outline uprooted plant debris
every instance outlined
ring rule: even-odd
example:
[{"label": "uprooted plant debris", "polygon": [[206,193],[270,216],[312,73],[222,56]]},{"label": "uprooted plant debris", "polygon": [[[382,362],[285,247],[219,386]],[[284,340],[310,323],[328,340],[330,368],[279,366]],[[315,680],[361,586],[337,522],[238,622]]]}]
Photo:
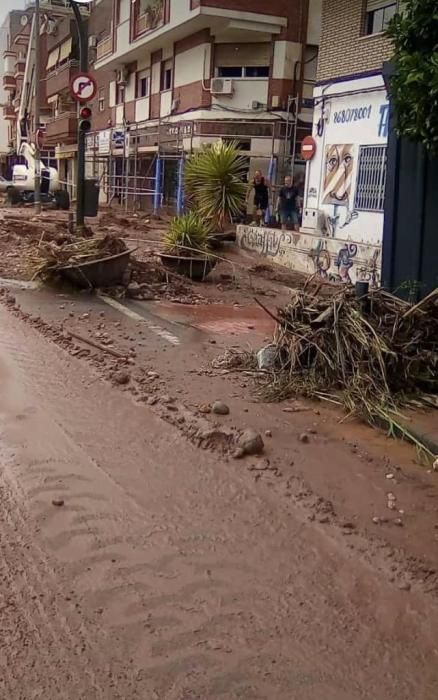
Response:
[{"label": "uprooted plant debris", "polygon": [[438,288],[417,304],[413,305],[382,290],[375,290],[361,300],[357,299],[353,290],[346,288],[335,292],[330,298],[317,297],[304,290],[295,290],[289,304],[272,315],[277,322],[273,340],[275,351],[275,361],[259,387],[260,395],[264,400],[279,401],[295,395],[326,400],[342,405],[350,415],[360,415],[372,424],[384,424],[396,433],[412,438],[398,420],[400,408],[412,402],[417,406],[438,406]]},{"label": "uprooted plant debris", "polygon": [[127,250],[126,243],[119,238],[110,235],[100,238],[79,239],[67,235],[57,241],[40,242],[35,252],[35,261],[34,278],[40,276],[46,278],[56,274],[63,267],[83,264],[122,253]]}]

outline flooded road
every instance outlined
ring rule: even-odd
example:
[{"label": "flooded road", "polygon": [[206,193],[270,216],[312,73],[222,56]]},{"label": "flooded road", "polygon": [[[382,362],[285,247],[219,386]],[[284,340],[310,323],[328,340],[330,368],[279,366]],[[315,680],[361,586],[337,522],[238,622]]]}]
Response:
[{"label": "flooded road", "polygon": [[279,501],[267,484],[251,481],[241,464],[194,448],[174,428],[103,381],[87,365],[71,357],[0,307],[0,535],[1,557],[0,622],[0,697],[9,699],[122,700],[258,700],[435,700],[438,692],[438,614],[433,602],[417,593],[395,589],[371,563],[350,549],[348,537],[330,535],[291,501]]}]

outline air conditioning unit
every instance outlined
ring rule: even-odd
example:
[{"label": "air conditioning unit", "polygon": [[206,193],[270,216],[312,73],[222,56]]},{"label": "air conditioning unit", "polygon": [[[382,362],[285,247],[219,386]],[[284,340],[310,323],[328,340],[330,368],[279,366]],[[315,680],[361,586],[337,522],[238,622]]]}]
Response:
[{"label": "air conditioning unit", "polygon": [[93,35],[90,35],[88,41],[89,48],[95,49],[97,47],[98,41],[97,36]]},{"label": "air conditioning unit", "polygon": [[116,71],[116,82],[120,85],[126,85],[128,78],[128,73],[125,67]]},{"label": "air conditioning unit", "polygon": [[210,93],[217,95],[233,95],[233,83],[232,79],[214,78],[211,80],[211,84]]}]

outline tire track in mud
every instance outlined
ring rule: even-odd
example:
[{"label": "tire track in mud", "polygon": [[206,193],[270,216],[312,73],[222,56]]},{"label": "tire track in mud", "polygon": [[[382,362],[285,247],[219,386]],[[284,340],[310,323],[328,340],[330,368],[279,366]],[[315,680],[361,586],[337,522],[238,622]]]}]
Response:
[{"label": "tire track in mud", "polygon": [[[91,372],[15,321],[4,319],[0,344],[12,354],[18,343],[22,347],[13,360],[15,378],[24,388],[16,406],[13,401],[3,418],[5,439],[17,445],[11,463],[2,470],[7,488],[5,511],[14,514],[7,524],[12,565],[31,572],[21,600],[33,629],[31,596],[48,590],[47,580],[54,599],[47,608],[38,606],[38,618],[60,658],[60,678],[64,678],[71,660],[75,680],[83,695],[73,692],[73,681],[62,689],[68,700],[107,698],[170,700],[232,698],[264,698],[312,700],[407,699],[415,696],[421,683],[422,700],[436,698],[433,673],[426,674],[423,653],[404,646],[376,620],[389,600],[375,589],[380,580],[359,582],[360,575],[369,580],[368,572],[343,574],[353,565],[334,542],[324,542],[328,552],[322,552],[320,538],[286,512],[279,517],[275,504],[249,490],[233,470],[186,445],[168,425],[163,428],[154,416],[103,384],[90,386]],[[38,671],[23,658],[22,675],[38,683]],[[46,662],[48,651],[40,651],[50,690],[57,687]],[[61,616],[57,602],[71,596],[72,612]],[[12,699],[20,686],[20,678],[8,678]],[[411,617],[404,638],[420,634]],[[65,500],[65,507],[56,509],[50,504],[55,493]],[[85,639],[87,660],[74,653]],[[20,445],[23,424],[33,438]],[[377,625],[376,637],[370,645],[370,629]],[[404,667],[413,669],[402,679]],[[362,664],[363,647],[366,651],[366,664]],[[362,586],[368,598],[364,606]],[[381,678],[371,669],[380,668]],[[28,512],[19,504],[28,503]]]}]

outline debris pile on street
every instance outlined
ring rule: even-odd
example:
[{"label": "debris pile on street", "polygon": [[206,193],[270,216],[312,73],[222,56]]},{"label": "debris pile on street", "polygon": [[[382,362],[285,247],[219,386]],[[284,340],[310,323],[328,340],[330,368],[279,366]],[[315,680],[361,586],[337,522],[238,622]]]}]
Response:
[{"label": "debris pile on street", "polygon": [[279,309],[275,318],[277,324],[273,340],[277,352],[268,374],[269,378],[261,390],[264,399],[281,400],[294,395],[323,399],[343,405],[349,414],[360,415],[372,424],[383,423],[390,426],[391,430],[411,437],[398,422],[396,412],[399,407],[415,400],[415,405],[438,405],[438,288],[415,306],[382,290],[374,291],[364,298],[358,300],[352,290],[345,289],[333,293],[330,298],[317,297],[305,291],[293,291],[291,301],[285,308]]},{"label": "debris pile on street", "polygon": [[41,242],[35,251],[36,259],[34,277],[40,277],[47,278],[57,274],[61,268],[72,265],[78,265],[113,256],[126,251],[127,247],[124,241],[115,236],[107,235],[102,238],[79,239],[72,236],[64,236],[60,242],[56,241]]}]

